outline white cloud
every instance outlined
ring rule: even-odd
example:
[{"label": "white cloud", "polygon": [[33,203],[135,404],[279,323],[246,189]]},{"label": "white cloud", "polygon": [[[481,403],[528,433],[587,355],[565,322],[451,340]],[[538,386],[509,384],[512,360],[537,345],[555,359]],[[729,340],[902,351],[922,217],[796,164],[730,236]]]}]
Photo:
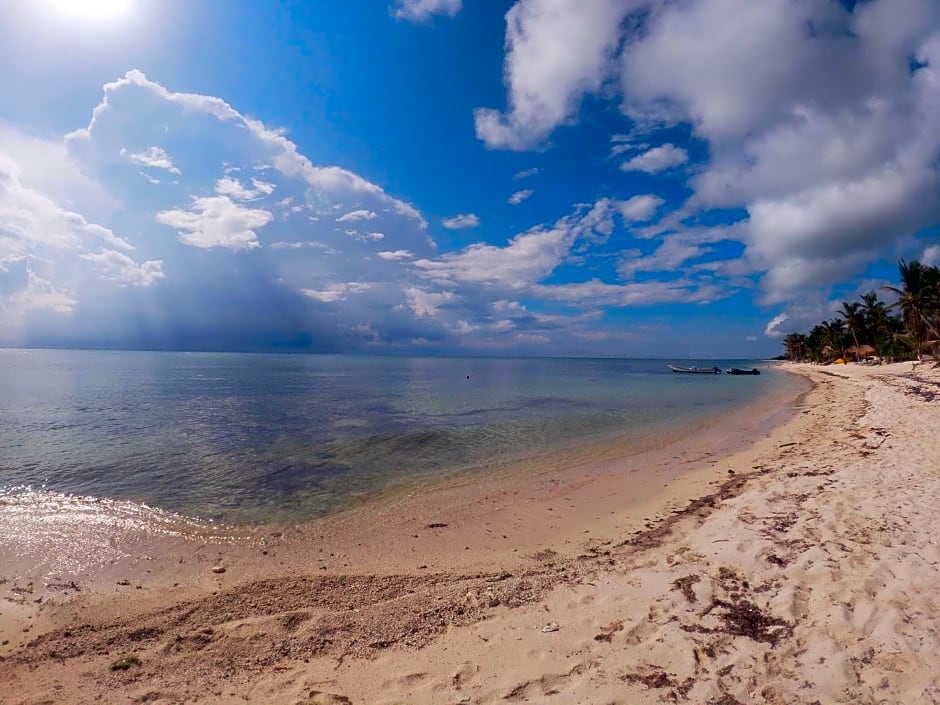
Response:
[{"label": "white cloud", "polygon": [[684,233],[666,237],[652,254],[645,256],[636,256],[636,252],[628,252],[618,265],[618,272],[620,276],[626,279],[632,278],[637,272],[661,272],[674,271],[689,260],[697,258],[709,250],[701,243],[697,237],[688,238]]},{"label": "white cloud", "polygon": [[433,15],[440,14],[453,18],[461,9],[463,0],[397,0],[391,9],[392,15],[397,19],[415,22],[427,22]]},{"label": "white cloud", "polygon": [[377,256],[388,261],[395,261],[407,259],[411,259],[413,257],[413,253],[408,250],[400,249],[402,250],[390,251],[382,251],[377,253]]},{"label": "white cloud", "polygon": [[155,146],[151,146],[142,152],[136,153],[131,153],[124,149],[121,150],[121,154],[126,156],[131,162],[143,166],[165,170],[171,174],[180,175],[181,171],[177,168],[165,150],[161,147]]},{"label": "white cloud", "polygon": [[324,303],[332,303],[345,300],[348,294],[361,294],[371,289],[373,285],[369,283],[355,282],[348,282],[344,283],[333,284],[318,290],[307,288],[301,290],[301,293],[308,297]]},{"label": "white cloud", "polygon": [[505,314],[509,313],[522,314],[526,312],[526,307],[518,301],[513,301],[505,299],[495,301],[491,304],[494,311]]},{"label": "white cloud", "polygon": [[322,250],[325,254],[335,255],[340,253],[336,249],[322,242],[316,241],[277,241],[270,244],[270,249],[280,249],[295,250],[309,248]]},{"label": "white cloud", "polygon": [[507,246],[501,247],[484,243],[476,243],[457,253],[447,253],[436,259],[419,259],[414,264],[427,278],[437,281],[488,284],[515,289],[523,288],[541,279],[555,269],[569,253],[573,244],[578,237],[592,238],[609,234],[613,226],[611,215],[613,203],[603,198],[592,206],[591,210],[585,214],[580,212],[561,219],[551,228],[535,228],[512,238]]},{"label": "white cloud", "polygon": [[244,207],[234,202],[227,196],[195,198],[190,210],[173,209],[157,213],[156,219],[159,223],[179,229],[179,240],[185,244],[200,248],[224,247],[237,251],[260,247],[255,230],[265,226],[272,221],[273,217],[269,211]]},{"label": "white cloud", "polygon": [[597,91],[609,74],[613,56],[619,42],[621,22],[635,3],[623,0],[520,0],[506,13],[506,40],[507,52],[504,71],[507,85],[509,110],[504,114],[490,108],[478,108],[474,114],[476,134],[489,148],[526,149],[540,143],[555,127],[572,119],[578,108],[582,94]]},{"label": "white cloud", "polygon": [[711,161],[693,180],[695,207],[746,207],[749,219],[741,232],[747,247],[745,257],[768,271],[762,282],[766,302],[793,301],[811,287],[826,287],[859,271],[872,256],[940,219],[940,175],[933,159],[940,147],[940,27],[940,5],[930,0],[877,0],[856,4],[851,11],[836,3],[746,2],[739,0],[698,0],[654,7],[643,34],[629,42],[623,56],[624,110],[637,116],[659,111],[660,119],[691,122],[697,137],[708,141]]},{"label": "white cloud", "polygon": [[66,143],[70,150],[80,151],[88,146],[100,124],[114,110],[113,103],[117,94],[135,89],[144,91],[155,98],[190,112],[212,116],[221,122],[240,126],[269,152],[270,164],[284,176],[301,178],[313,189],[327,192],[336,197],[346,194],[357,197],[368,196],[377,200],[395,213],[415,220],[421,228],[427,226],[419,211],[410,204],[388,195],[381,187],[344,168],[336,166],[317,166],[297,150],[297,145],[285,137],[282,131],[269,128],[261,121],[244,116],[223,100],[217,97],[198,94],[173,92],[161,85],[148,79],[143,72],[135,69],[127,72],[123,78],[104,85],[104,95],[101,102],[94,108],[88,126],[66,135]]},{"label": "white cloud", "polygon": [[454,293],[448,291],[432,292],[416,287],[408,287],[403,290],[409,306],[416,316],[420,318],[437,316],[441,307],[454,301],[455,297]]},{"label": "white cloud", "polygon": [[923,263],[934,266],[940,265],[940,245],[935,244],[925,248],[920,258]]},{"label": "white cloud", "polygon": [[649,149],[649,150],[630,159],[622,164],[620,168],[625,171],[639,171],[649,173],[656,173],[688,163],[688,154],[685,150],[670,143]]},{"label": "white cloud", "polygon": [[160,260],[151,260],[139,264],[125,254],[112,250],[105,249],[99,252],[80,255],[81,259],[95,263],[105,271],[107,277],[125,284],[143,287],[149,286],[165,277]]},{"label": "white cloud", "polygon": [[708,303],[728,295],[714,285],[703,285],[687,281],[658,281],[634,282],[623,284],[610,284],[594,279],[586,282],[556,285],[540,285],[532,287],[533,294],[541,298],[565,302],[570,305],[613,306],[623,307],[667,303]]},{"label": "white cloud", "polygon": [[386,234],[379,232],[367,232],[365,233],[357,231],[353,229],[346,229],[345,234],[350,237],[361,242],[376,242],[384,239]]},{"label": "white cloud", "polygon": [[27,269],[27,283],[25,287],[14,292],[9,298],[8,310],[13,323],[17,323],[19,318],[31,311],[47,311],[58,314],[70,314],[78,302],[73,293],[56,287],[49,281],[34,273],[31,269]]},{"label": "white cloud", "polygon": [[241,182],[231,177],[227,176],[217,180],[215,190],[219,195],[226,196],[241,201],[251,201],[263,196],[271,195],[275,189],[274,185],[270,183],[262,181],[256,178],[251,179],[253,188],[248,188]]},{"label": "white cloud", "polygon": [[79,213],[64,209],[44,194],[27,187],[21,182],[19,165],[0,153],[0,255],[9,250],[27,253],[40,251],[46,248],[65,250],[80,249],[86,245],[89,239],[100,241],[117,248],[129,251],[134,249],[130,243],[117,235],[110,229],[94,223],[90,223]]},{"label": "white cloud", "polygon": [[789,319],[789,315],[784,312],[777,315],[770,320],[765,327],[764,334],[767,337],[783,337],[784,333],[780,327]]},{"label": "white cloud", "polygon": [[534,167],[518,171],[513,177],[514,180],[519,180],[527,178],[535,175],[539,173],[541,169]]},{"label": "white cloud", "polygon": [[544,335],[532,333],[516,333],[513,337],[516,342],[524,344],[544,344],[550,342],[550,339]]},{"label": "white cloud", "polygon": [[[475,115],[477,134],[489,147],[524,149],[542,144],[556,127],[575,122],[581,96],[616,97],[635,124],[630,133],[613,136],[613,156],[644,149],[623,164],[623,170],[657,173],[689,163],[689,153],[673,143],[651,148],[641,142],[666,125],[689,124],[695,138],[706,143],[709,157],[689,182],[695,192],[682,217],[691,218],[708,208],[740,209],[747,214],[735,236],[747,246],[740,264],[720,262],[712,272],[763,271],[764,302],[793,300],[809,287],[825,287],[858,272],[865,263],[940,221],[940,130],[940,5],[933,0],[876,0],[854,3],[730,0],[637,1],[577,3],[572,0],[518,0],[507,15],[505,71],[508,111],[478,110]],[[686,229],[679,217],[633,234],[648,238]],[[682,247],[691,255],[703,244],[690,236]],[[619,96],[608,78],[618,78]]]},{"label": "white cloud", "polygon": [[472,213],[468,213],[466,214],[459,214],[442,220],[442,224],[445,228],[452,229],[461,229],[477,227],[480,223],[478,216]]},{"label": "white cloud", "polygon": [[531,189],[524,189],[515,192],[507,199],[507,203],[514,205],[518,205],[531,196],[535,191]]},{"label": "white cloud", "polygon": [[346,213],[335,220],[338,222],[352,222],[375,219],[378,215],[373,211],[361,209]]},{"label": "white cloud", "polygon": [[661,198],[653,194],[636,195],[625,201],[620,201],[616,204],[619,211],[625,222],[632,222],[636,221],[641,222],[650,220],[659,208],[665,201]]}]

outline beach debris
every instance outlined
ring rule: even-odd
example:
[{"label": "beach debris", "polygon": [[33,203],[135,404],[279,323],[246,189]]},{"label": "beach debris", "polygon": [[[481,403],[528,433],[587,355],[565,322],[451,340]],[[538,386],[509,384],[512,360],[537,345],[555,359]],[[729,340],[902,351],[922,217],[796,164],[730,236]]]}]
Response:
[{"label": "beach debris", "polygon": [[541,633],[547,633],[556,632],[560,630],[560,625],[556,622],[553,621],[548,623],[541,628]]},{"label": "beach debris", "polygon": [[110,665],[110,671],[125,671],[134,666],[140,666],[142,662],[137,656],[128,656],[117,660]]},{"label": "beach debris", "polygon": [[608,643],[612,641],[613,634],[622,631],[624,627],[622,620],[617,620],[606,626],[601,628],[600,633],[594,636],[594,641],[604,642]]},{"label": "beach debris", "polygon": [[427,527],[429,529],[444,528],[448,527],[448,523],[434,522],[428,524]]},{"label": "beach debris", "polygon": [[213,573],[220,574],[225,573],[227,568],[223,565],[219,564],[218,565],[214,565],[211,569]]},{"label": "beach debris", "polygon": [[701,580],[700,576],[693,574],[676,579],[672,583],[673,589],[681,591],[689,603],[695,603],[697,599],[692,586]]},{"label": "beach debris", "polygon": [[122,586],[128,586],[130,585],[130,581],[126,579],[121,579],[116,582],[117,585]]},{"label": "beach debris", "polygon": [[753,603],[743,599],[732,602],[714,598],[712,602],[700,615],[705,616],[717,609],[722,610],[717,615],[723,623],[722,627],[714,629],[704,627],[700,625],[682,625],[682,630],[689,632],[713,633],[722,632],[736,636],[742,636],[774,646],[781,640],[792,636],[794,627],[784,620],[764,613]]},{"label": "beach debris", "polygon": [[315,690],[311,690],[308,698],[297,704],[300,705],[352,705],[352,701],[348,697],[341,695],[323,692]]}]

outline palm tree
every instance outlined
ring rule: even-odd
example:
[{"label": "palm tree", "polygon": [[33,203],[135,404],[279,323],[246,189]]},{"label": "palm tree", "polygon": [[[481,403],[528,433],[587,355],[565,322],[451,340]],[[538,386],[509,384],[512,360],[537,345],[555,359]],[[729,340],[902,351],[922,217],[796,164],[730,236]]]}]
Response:
[{"label": "palm tree", "polygon": [[842,301],[842,310],[839,314],[843,317],[846,326],[854,341],[856,352],[856,359],[858,355],[859,343],[858,334],[864,329],[864,318],[861,311],[861,305],[856,302],[851,302]]},{"label": "palm tree", "polygon": [[829,321],[825,321],[821,324],[823,331],[824,343],[834,351],[838,351],[843,360],[845,356],[845,322],[841,319],[835,318]]},{"label": "palm tree", "polygon": [[940,298],[940,270],[936,267],[927,266],[917,261],[907,262],[900,260],[898,264],[901,283],[901,287],[887,286],[883,288],[898,295],[898,300],[888,308],[899,308],[906,328],[904,339],[908,341],[918,359],[922,358],[922,350],[929,333],[937,333],[937,311]]},{"label": "palm tree", "polygon": [[802,361],[806,356],[806,336],[798,333],[792,333],[787,335],[784,339],[785,352],[790,361]]},{"label": "palm tree", "polygon": [[870,291],[860,296],[864,320],[865,337],[874,346],[879,357],[896,357],[896,333],[900,332],[902,327],[898,319],[889,314],[887,305],[878,299],[876,291]]}]

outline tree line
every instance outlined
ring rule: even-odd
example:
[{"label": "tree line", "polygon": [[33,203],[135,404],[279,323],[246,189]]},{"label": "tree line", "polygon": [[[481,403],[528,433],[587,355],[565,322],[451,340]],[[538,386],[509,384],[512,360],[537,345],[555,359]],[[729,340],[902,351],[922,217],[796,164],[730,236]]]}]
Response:
[{"label": "tree line", "polygon": [[878,357],[893,361],[919,359],[926,353],[935,353],[940,345],[940,268],[915,261],[909,263],[902,260],[898,263],[900,279],[899,285],[881,287],[897,297],[893,303],[888,304],[880,300],[876,291],[869,291],[853,302],[843,301],[837,315],[814,326],[808,334],[792,333],[786,336],[783,341],[787,358],[794,361],[830,362],[838,358]]}]

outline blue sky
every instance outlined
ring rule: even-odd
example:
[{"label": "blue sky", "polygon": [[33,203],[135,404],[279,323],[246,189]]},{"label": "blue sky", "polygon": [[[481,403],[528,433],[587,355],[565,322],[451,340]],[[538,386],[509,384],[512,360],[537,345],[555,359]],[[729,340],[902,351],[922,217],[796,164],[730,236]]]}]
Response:
[{"label": "blue sky", "polygon": [[252,3],[139,0],[10,0],[0,36],[0,345],[449,354],[747,356],[779,353],[781,335],[831,315],[839,300],[879,286],[893,276],[897,257],[940,261],[940,6],[933,0],[764,0],[592,0],[425,0]]}]

